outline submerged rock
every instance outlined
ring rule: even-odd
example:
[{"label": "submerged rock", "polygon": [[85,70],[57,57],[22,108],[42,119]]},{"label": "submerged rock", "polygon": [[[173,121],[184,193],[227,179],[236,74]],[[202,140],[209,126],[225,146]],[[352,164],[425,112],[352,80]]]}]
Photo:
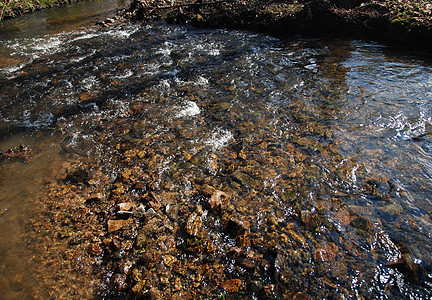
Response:
[{"label": "submerged rock", "polygon": [[202,232],[203,224],[201,216],[202,214],[202,208],[199,206],[197,206],[196,210],[189,215],[186,222],[186,232],[191,236],[198,237],[202,236]]},{"label": "submerged rock", "polygon": [[229,279],[231,280],[227,280],[222,283],[221,287],[227,291],[227,292],[232,293],[238,292],[242,285],[242,280],[238,279]]},{"label": "submerged rock", "polygon": [[127,290],[128,288],[127,280],[127,276],[125,274],[121,274],[117,273],[118,274],[114,274],[111,280],[112,286],[113,284],[113,289],[118,292],[123,292]]},{"label": "submerged rock", "polygon": [[211,209],[213,210],[217,208],[222,208],[220,207],[224,206],[228,205],[228,201],[229,201],[231,197],[229,194],[219,190],[215,190],[212,195],[208,202]]}]

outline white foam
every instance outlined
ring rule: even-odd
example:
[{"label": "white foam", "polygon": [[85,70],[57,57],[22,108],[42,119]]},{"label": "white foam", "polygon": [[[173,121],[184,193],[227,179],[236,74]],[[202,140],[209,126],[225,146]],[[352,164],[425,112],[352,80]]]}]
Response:
[{"label": "white foam", "polygon": [[202,76],[198,76],[197,81],[196,79],[195,85],[201,86],[205,86],[209,84],[209,80],[206,78]]},{"label": "white foam", "polygon": [[214,150],[218,150],[223,148],[226,147],[229,142],[234,138],[232,133],[230,131],[219,128],[215,128],[217,129],[213,130],[211,138],[207,139],[204,143],[209,146],[211,146]]},{"label": "white foam", "polygon": [[194,116],[200,114],[201,111],[197,104],[195,102],[187,100],[187,101],[184,102],[184,105],[182,109],[175,114],[175,117],[178,118],[189,117]]}]

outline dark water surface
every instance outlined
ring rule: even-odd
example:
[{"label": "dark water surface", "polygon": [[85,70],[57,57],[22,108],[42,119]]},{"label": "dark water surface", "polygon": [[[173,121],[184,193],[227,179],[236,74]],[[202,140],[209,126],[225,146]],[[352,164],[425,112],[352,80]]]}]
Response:
[{"label": "dark water surface", "polygon": [[[242,288],[232,291],[235,296],[260,299],[263,294],[276,298],[290,298],[300,292],[313,298],[339,298],[426,299],[432,297],[432,67],[430,58],[394,51],[381,45],[357,41],[335,40],[281,40],[263,35],[234,31],[197,29],[161,24],[145,25],[125,24],[109,28],[35,34],[40,29],[14,34],[2,29],[0,44],[3,62],[0,72],[0,151],[26,144],[32,149],[32,158],[27,162],[3,158],[0,168],[0,256],[0,287],[15,298],[31,295],[32,283],[25,270],[33,264],[23,249],[26,242],[20,239],[31,204],[64,160],[74,157],[100,167],[110,176],[112,185],[126,187],[108,199],[119,202],[118,193],[125,199],[140,202],[141,189],[127,183],[124,174],[139,167],[153,179],[144,192],[174,195],[169,203],[162,203],[167,215],[170,208],[198,204],[204,208],[166,219],[184,229],[181,235],[173,234],[176,246],[165,253],[186,264],[222,266],[222,281],[240,277]],[[231,202],[217,214],[206,205],[206,199],[195,189],[206,185],[228,192]],[[135,244],[124,253],[129,263],[145,275],[138,256],[142,251],[138,238],[146,221],[141,221],[132,240]],[[212,296],[223,295],[229,288],[204,275],[202,280]],[[172,272],[165,260],[164,272],[170,283],[177,275],[186,291],[190,286],[183,279],[187,272]],[[212,243],[217,250],[195,250],[188,244],[191,237]],[[188,223],[193,214],[199,216],[203,232],[191,232]],[[116,271],[108,270],[110,256],[106,254],[104,275],[108,282]],[[109,287],[102,285],[102,295],[112,295]],[[152,283],[162,292],[167,282]],[[136,282],[128,276],[127,282],[132,287]],[[12,269],[18,260],[19,269]]]}]

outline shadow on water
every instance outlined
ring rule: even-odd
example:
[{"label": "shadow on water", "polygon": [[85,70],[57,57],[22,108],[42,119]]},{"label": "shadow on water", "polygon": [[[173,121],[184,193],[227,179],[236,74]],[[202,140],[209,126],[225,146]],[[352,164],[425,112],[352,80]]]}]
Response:
[{"label": "shadow on water", "polygon": [[[15,149],[21,144],[30,145],[32,156],[28,161],[2,160],[0,229],[8,233],[0,238],[0,251],[3,256],[1,285],[12,297],[31,294],[59,297],[152,297],[217,298],[230,294],[237,297],[286,299],[295,297],[330,298],[418,298],[431,296],[432,233],[431,208],[432,149],[428,131],[431,126],[432,67],[422,60],[387,53],[384,47],[359,41],[333,40],[302,40],[282,41],[267,36],[234,31],[202,30],[156,23],[145,26],[124,24],[109,28],[85,28],[67,33],[54,32],[29,39],[22,37],[2,41],[5,57],[21,60],[0,70],[0,130],[8,134],[1,139],[0,150]],[[22,59],[12,53],[27,42],[29,54]],[[37,272],[27,273],[27,255]]]}]

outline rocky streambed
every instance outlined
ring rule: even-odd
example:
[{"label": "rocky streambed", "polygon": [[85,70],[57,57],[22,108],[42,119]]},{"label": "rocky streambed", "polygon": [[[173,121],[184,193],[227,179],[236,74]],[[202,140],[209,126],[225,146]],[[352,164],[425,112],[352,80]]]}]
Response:
[{"label": "rocky streambed", "polygon": [[[21,297],[48,298],[255,299],[362,298],[427,298],[431,296],[431,187],[430,94],[431,66],[424,57],[406,55],[377,44],[354,40],[281,39],[243,31],[204,29],[153,22],[147,25],[114,22],[105,26],[31,39],[19,39],[1,44],[11,51],[24,44],[32,50],[21,65],[2,68],[0,80],[2,109],[0,128],[4,135],[0,157],[3,191],[7,191],[9,174],[51,166],[44,174],[36,173],[42,187],[25,199],[30,207],[25,213],[22,247],[31,276],[21,269],[15,270],[8,255],[0,266],[3,273],[0,284]],[[17,207],[0,198],[2,227]],[[2,242],[1,253],[10,253],[6,246]]]}]

